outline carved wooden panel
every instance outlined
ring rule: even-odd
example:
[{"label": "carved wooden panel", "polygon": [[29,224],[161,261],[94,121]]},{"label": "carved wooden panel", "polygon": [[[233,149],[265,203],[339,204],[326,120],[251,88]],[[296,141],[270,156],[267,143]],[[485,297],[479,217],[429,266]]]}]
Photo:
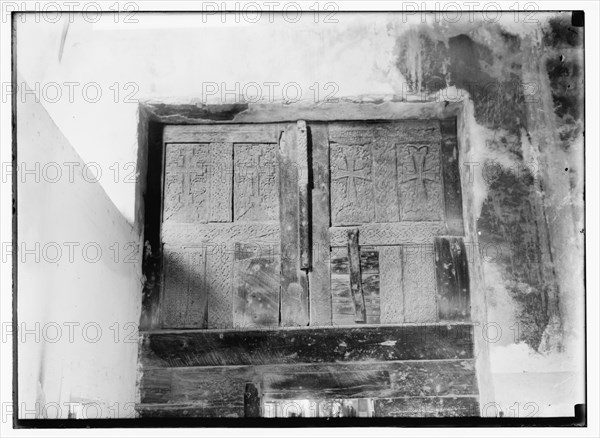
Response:
[{"label": "carved wooden panel", "polygon": [[208,328],[215,329],[219,328],[222,329],[233,327],[233,317],[232,304],[233,300],[232,281],[232,270],[234,253],[225,246],[221,245],[216,245],[212,246],[207,246],[206,275],[206,280],[208,288]]},{"label": "carved wooden panel", "polygon": [[404,300],[405,322],[416,322],[414,323],[435,322],[438,320],[438,316],[436,298],[436,287],[435,264],[433,244],[424,244],[422,245],[409,245],[403,246],[402,261],[403,268],[402,273],[402,288],[404,296]]},{"label": "carved wooden panel", "polygon": [[279,198],[278,194],[279,182],[279,168],[276,144],[234,144],[234,220],[239,222],[244,221],[270,221],[279,219]]},{"label": "carved wooden panel", "polygon": [[[451,215],[454,230],[460,222],[456,219],[461,212],[460,187],[454,179],[458,174],[455,124],[445,123],[443,133],[438,119],[372,123],[360,122],[333,123],[329,126],[331,181],[331,214],[330,243],[332,247],[344,245],[349,225],[359,229],[359,245],[374,245],[379,253],[379,281],[381,305],[380,321],[387,323],[418,322],[434,322],[438,320],[436,296],[435,263],[432,244],[435,237],[448,233],[447,212]],[[445,191],[444,182],[453,183],[451,189]],[[332,279],[332,289],[338,285]],[[452,169],[443,169],[442,163]]]},{"label": "carved wooden panel", "polygon": [[181,328],[185,327],[198,328],[205,328],[207,324],[207,309],[208,289],[206,281],[206,252],[202,249],[192,249],[164,247],[164,288],[162,305],[163,325],[169,328]]},{"label": "carved wooden panel", "polygon": [[232,167],[231,144],[227,143],[192,144],[179,144],[173,143],[166,145],[165,156],[165,173],[163,215],[163,221],[171,221],[184,223],[231,222],[231,191]]},{"label": "carved wooden panel", "polygon": [[381,307],[381,323],[387,324],[404,322],[404,297],[402,285],[402,246],[386,246],[384,247],[379,247],[380,279],[380,299],[383,304]]},{"label": "carved wooden panel", "polygon": [[164,278],[162,308],[163,327],[174,328],[229,328],[233,327],[232,298],[233,249],[231,244],[191,243],[184,245],[164,245]]},{"label": "carved wooden panel", "polygon": [[[202,309],[190,308],[198,315],[204,311],[201,322],[189,323],[194,327],[225,328],[240,324],[272,325],[274,320],[285,325],[306,325],[311,314],[311,324],[327,324],[347,319],[345,311],[357,305],[331,299],[342,287],[332,270],[336,262],[330,256],[330,248],[347,245],[347,226],[357,227],[362,269],[364,248],[369,247],[377,254],[377,275],[359,276],[364,290],[367,322],[435,322],[437,313],[434,258],[423,254],[423,249],[450,228],[459,233],[461,205],[456,154],[456,130],[455,121],[411,120],[392,122],[338,122],[325,125],[298,123],[287,125],[174,127],[166,130],[164,192],[162,239],[168,247],[202,245],[202,284],[190,286],[202,290]],[[182,258],[183,268],[165,260],[165,287],[174,288],[171,296],[186,301],[190,292],[176,282],[176,277],[189,278],[198,268]],[[279,248],[274,257],[280,264],[266,263],[262,252],[241,259],[237,249],[261,240]],[[252,285],[282,308],[257,310],[248,290],[242,285]],[[279,282],[277,299],[270,295],[273,277]],[[367,303],[367,290],[377,290],[372,302]],[[163,320],[176,318],[165,309]],[[270,284],[266,290],[259,289],[259,282]]]},{"label": "carved wooden panel", "polygon": [[279,276],[280,268],[279,245],[280,232],[279,219],[279,164],[276,126],[208,126],[174,127],[165,130],[164,192],[161,238],[165,248],[169,248],[164,255],[164,278],[161,304],[162,326],[176,328],[232,328],[236,325],[243,326],[277,325],[279,321]]},{"label": "carved wooden panel", "polygon": [[[442,222],[401,222],[399,223],[377,223],[365,224],[360,226],[359,241],[360,245],[392,245],[407,244],[428,243],[432,242],[434,237],[444,233],[446,225]],[[347,237],[347,227],[333,227],[330,229],[331,239],[331,246],[340,246],[345,244]]]},{"label": "carved wooden panel", "polygon": [[398,153],[399,192],[401,208],[401,221],[434,221],[443,219],[444,201],[443,202],[440,162],[440,143],[418,143],[399,144]]},{"label": "carved wooden panel", "polygon": [[201,245],[211,248],[217,248],[224,245],[229,250],[233,251],[233,242],[252,243],[258,243],[272,246],[274,243],[279,241],[280,233],[280,227],[278,222],[263,222],[261,223],[213,223],[197,225],[189,224],[163,223],[162,232],[163,240],[181,245],[193,244],[194,245]]},{"label": "carved wooden panel", "polygon": [[375,222],[397,222],[400,216],[398,192],[396,147],[395,138],[386,137],[379,139],[374,147],[373,164],[373,172],[375,195]]},{"label": "carved wooden panel", "polygon": [[246,143],[267,143],[276,144],[279,137],[281,126],[280,124],[227,124],[217,125],[213,124],[207,125],[168,125],[164,127],[163,140],[166,143],[194,143],[213,142]]},{"label": "carved wooden panel", "polygon": [[444,221],[444,204],[440,156],[441,142],[440,126],[437,120],[371,124],[363,123],[338,123],[330,125],[331,159],[331,212],[333,225],[353,225],[372,222],[387,223],[403,221]]},{"label": "carved wooden panel", "polygon": [[348,225],[370,222],[374,219],[374,192],[372,180],[372,158],[370,146],[354,145],[345,145],[334,143],[330,145],[331,163],[331,194],[332,200],[331,209],[332,219],[335,224]]}]

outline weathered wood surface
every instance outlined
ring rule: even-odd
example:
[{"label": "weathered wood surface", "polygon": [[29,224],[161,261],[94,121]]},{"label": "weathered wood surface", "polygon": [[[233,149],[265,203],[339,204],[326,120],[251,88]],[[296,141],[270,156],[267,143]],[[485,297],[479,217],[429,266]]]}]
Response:
[{"label": "weathered wood surface", "polygon": [[434,142],[440,139],[439,128],[435,119],[424,119],[420,120],[413,118],[409,119],[399,118],[398,120],[377,122],[354,121],[352,122],[337,122],[331,123],[329,128],[331,141],[344,144],[367,144],[386,137],[391,139],[398,143],[410,141],[421,141]]},{"label": "weathered wood surface", "polygon": [[427,325],[338,327],[311,329],[258,330],[241,331],[237,330],[215,331],[198,330],[146,332],[142,334],[142,362],[148,367],[173,367],[264,364],[347,362],[365,360],[377,361],[439,359],[467,359],[473,357],[473,339],[472,326],[467,324]]},{"label": "weathered wood surface", "polygon": [[353,225],[363,223],[372,222],[374,218],[374,190],[372,182],[372,157],[370,145],[365,146],[352,143],[352,145],[331,143],[330,147],[331,185],[331,207],[332,223],[338,225]]},{"label": "weathered wood surface", "polygon": [[437,301],[434,252],[433,244],[425,245],[409,245],[403,246],[403,252],[402,256],[403,264],[402,276],[403,280],[402,287],[404,298],[405,322],[416,323],[430,323],[438,321]]},{"label": "weathered wood surface", "polygon": [[233,278],[234,289],[233,320],[235,327],[277,327],[279,323],[279,284],[280,256],[262,248],[252,245],[236,244]]},{"label": "weathered wood surface", "polygon": [[456,118],[440,120],[441,140],[441,154],[444,188],[445,208],[447,228],[447,234],[452,235],[461,236],[465,234],[463,220],[462,195],[460,172],[460,159],[458,149]]},{"label": "weathered wood surface", "polygon": [[163,248],[164,260],[164,290],[162,300],[162,326],[168,328],[206,328],[208,323],[208,299],[209,289],[206,279],[206,249],[189,250],[173,248],[166,246]]},{"label": "weathered wood surface", "polygon": [[246,418],[255,418],[261,416],[261,398],[258,386],[252,383],[248,383],[245,385],[244,400],[244,413]]},{"label": "weathered wood surface", "polygon": [[332,221],[333,225],[354,225],[373,222],[388,223],[403,221],[432,221],[444,219],[444,207],[440,158],[441,137],[439,123],[435,120],[407,120],[403,121],[372,123],[348,122],[331,124],[329,130],[331,145],[331,189]]},{"label": "weathered wood surface", "polygon": [[[161,239],[164,244],[164,278],[161,295],[162,326],[168,328],[233,328],[235,324],[246,326],[252,321],[254,325],[277,325],[279,321],[279,183],[278,140],[279,124],[256,126],[166,126],[163,133],[165,153],[164,194]],[[251,260],[239,257],[239,247],[258,247],[261,260]],[[257,272],[247,270],[259,267]],[[255,286],[257,291],[248,291]]]},{"label": "weathered wood surface", "polygon": [[167,124],[181,123],[192,124],[202,123],[208,126],[217,123],[229,125],[274,123],[295,120],[300,120],[338,123],[339,120],[354,120],[359,122],[388,120],[392,121],[403,120],[422,120],[455,117],[462,112],[464,103],[443,101],[415,103],[411,102],[374,102],[369,99],[355,99],[345,102],[313,102],[303,101],[292,104],[285,103],[277,104],[270,103],[211,105],[203,105],[196,102],[188,104],[168,104],[153,102],[143,102],[143,110],[154,120]]},{"label": "weathered wood surface", "polygon": [[358,243],[358,229],[349,229],[347,236],[348,266],[349,271],[350,287],[351,295],[353,299],[354,307],[354,321],[359,323],[366,322],[366,317],[365,302],[363,294],[361,268],[360,253]]},{"label": "weathered wood surface", "polygon": [[210,150],[211,156],[211,165],[210,170],[212,173],[210,191],[209,195],[210,203],[209,222],[230,222],[232,219],[232,213],[231,204],[232,200],[233,168],[233,159],[232,161],[233,148],[231,143],[213,143]]},{"label": "weathered wood surface", "polygon": [[231,222],[231,190],[233,174],[232,169],[232,143],[214,143],[192,144],[171,143],[165,145],[164,203],[163,204],[163,222],[188,223]]},{"label": "weathered wood surface", "polygon": [[191,143],[226,142],[231,143],[235,142],[242,143],[277,143],[280,129],[282,125],[278,124],[249,125],[238,124],[220,125],[168,125],[164,127],[163,140],[166,143]]},{"label": "weathered wood surface", "polygon": [[332,306],[330,286],[330,238],[329,234],[330,220],[329,175],[329,145],[327,129],[327,125],[310,125],[309,140],[311,146],[313,183],[311,196],[312,200],[312,256],[313,260],[312,267],[308,274],[310,291],[309,295],[310,305],[310,324],[314,326],[332,325]]},{"label": "weathered wood surface", "polygon": [[136,405],[136,410],[140,418],[240,418],[244,417],[244,408],[243,404],[239,405],[217,405],[210,403],[184,403],[179,405],[167,404],[140,404]]},{"label": "weathered wood surface", "polygon": [[462,237],[435,237],[435,250],[436,272],[437,283],[439,320],[466,321],[470,318],[470,290],[468,266],[468,260],[465,245]]},{"label": "weathered wood surface", "polygon": [[271,222],[245,223],[221,223],[199,224],[185,224],[163,223],[162,229],[163,241],[178,245],[206,247],[210,250],[224,247],[233,252],[235,243],[252,243],[263,246],[267,245],[271,246],[275,243],[279,243],[280,229],[278,220]]},{"label": "weathered wood surface", "polygon": [[[277,144],[235,143],[234,148],[234,197],[233,202],[234,218],[235,222],[266,222],[279,220],[279,172]],[[231,208],[229,203],[226,208]]]},{"label": "weathered wood surface", "polygon": [[[180,273],[169,274],[169,264],[165,265],[162,312],[171,312],[167,308],[171,295],[176,294],[178,290],[172,282],[177,283],[189,278],[190,272],[200,272],[201,276],[192,281],[200,283],[206,292],[208,303],[208,328],[234,328],[234,288],[237,296],[239,284],[233,285],[234,277],[239,278],[241,264],[246,262],[239,260],[234,264],[234,258],[240,247],[244,247],[253,252],[260,252],[267,259],[279,259],[279,223],[249,223],[245,224],[235,223],[181,224],[163,222],[163,239],[171,244],[164,246],[165,263],[169,260],[168,252],[188,258],[193,254],[205,256],[205,262],[203,266],[190,265],[180,266]],[[277,292],[279,289],[279,264],[273,268],[277,274]],[[164,327],[198,327],[198,325],[166,325]],[[176,303],[173,312],[185,312],[186,308],[178,309]],[[279,302],[278,291],[276,301]]]},{"label": "weathered wood surface", "polygon": [[388,135],[384,135],[377,138],[377,142],[373,149],[373,179],[375,195],[375,222],[381,223],[398,222],[400,215],[400,207],[398,193],[398,184],[397,165],[396,142],[398,139]]},{"label": "weathered wood surface", "polygon": [[297,153],[298,179],[298,189],[299,233],[300,269],[304,270],[308,270],[311,265],[310,227],[311,223],[310,218],[311,208],[310,204],[309,179],[308,135],[306,122],[302,121],[298,121],[296,131]]},{"label": "weathered wood surface", "polygon": [[402,246],[386,246],[384,247],[378,247],[379,253],[379,267],[380,303],[385,304],[381,306],[381,323],[387,324],[392,323],[403,323],[405,319],[404,310],[404,297],[402,283]]},{"label": "weathered wood surface", "polygon": [[401,221],[435,221],[444,219],[444,205],[440,161],[440,138],[436,141],[431,143],[416,141],[399,145],[398,154],[398,173],[399,193],[401,205]]},{"label": "weathered wood surface", "polygon": [[298,184],[299,178],[297,142],[297,125],[288,125],[282,134],[279,143],[280,186],[279,191],[281,234],[281,326],[307,326],[309,321],[308,308],[308,294],[307,273],[300,269],[300,243],[299,239],[300,233],[299,197]]},{"label": "weathered wood surface", "polygon": [[176,404],[194,402],[210,403],[216,393],[220,395],[213,400],[239,406],[246,381],[264,385],[262,392],[266,397],[279,398],[292,398],[304,391],[312,392],[325,391],[318,398],[335,398],[345,391],[346,395],[376,397],[432,397],[477,395],[477,384],[475,374],[475,360],[364,362],[320,364],[297,364],[246,366],[161,368],[144,370],[141,386],[141,404]]},{"label": "weathered wood surface", "polygon": [[478,417],[480,414],[478,398],[474,397],[421,397],[417,398],[400,398],[374,399],[374,417],[411,417],[415,418],[430,417]]},{"label": "weathered wood surface", "polygon": [[327,398],[352,398],[375,394],[382,390],[390,389],[390,377],[388,371],[381,370],[377,371],[369,370],[362,371],[330,373],[329,372],[317,373],[304,372],[291,374],[269,373],[264,374],[263,379],[265,396],[271,399],[304,399]]},{"label": "weathered wood surface", "polygon": [[[347,248],[333,247],[331,253],[331,278],[330,283],[331,289],[332,320],[334,325],[355,325],[355,308],[353,295],[351,291],[348,252]],[[361,280],[365,309],[366,324],[380,324],[380,305],[379,256],[378,251],[370,247],[362,247],[360,252]]]},{"label": "weathered wood surface", "polygon": [[[421,244],[431,244],[435,236],[444,234],[446,227],[444,223],[439,221],[432,221],[430,222],[383,223],[364,224],[360,226],[359,245],[370,245],[375,246],[398,245]],[[331,237],[331,246],[345,246],[347,237],[347,231],[348,227],[333,227],[330,229]]]},{"label": "weathered wood surface", "polygon": [[234,253],[222,248],[207,247],[206,272],[206,283],[208,287],[208,328],[213,329],[224,329],[233,327],[233,279]]}]

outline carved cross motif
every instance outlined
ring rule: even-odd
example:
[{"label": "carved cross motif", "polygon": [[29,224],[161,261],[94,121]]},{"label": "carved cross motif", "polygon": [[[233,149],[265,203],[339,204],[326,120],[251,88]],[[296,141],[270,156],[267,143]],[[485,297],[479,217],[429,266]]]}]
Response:
[{"label": "carved cross motif", "polygon": [[250,158],[250,162],[241,163],[238,169],[239,173],[238,176],[238,181],[243,184],[246,184],[247,191],[245,197],[245,204],[248,210],[249,209],[260,204],[261,199],[259,175],[259,163],[257,157],[254,156]]},{"label": "carved cross motif", "polygon": [[[367,169],[368,168],[364,167],[357,169],[356,166],[356,158],[351,158],[351,166],[349,166],[348,159],[347,157],[344,157],[345,165],[346,165],[345,169],[337,169],[337,175],[332,179],[337,181],[346,178],[346,193],[349,197],[349,200],[352,201],[356,200],[357,196],[356,180],[361,179],[367,181],[372,181],[368,176]],[[352,187],[352,191],[349,189]]]},{"label": "carved cross motif", "polygon": [[176,195],[177,203],[183,203],[182,195],[185,193],[190,193],[193,197],[193,183],[191,173],[193,168],[188,161],[189,158],[186,150],[179,150],[173,162],[176,167],[170,166],[169,171],[172,176],[179,180],[180,188]]},{"label": "carved cross motif", "polygon": [[261,201],[261,188],[259,180],[259,175],[258,171],[251,173],[250,180],[250,194],[248,197],[250,204],[254,206],[260,205]]},{"label": "carved cross motif", "polygon": [[427,157],[429,153],[429,146],[424,146],[418,147],[412,146],[408,147],[413,168],[411,173],[412,177],[404,179],[403,183],[414,181],[414,189],[417,199],[422,199],[427,200],[428,196],[426,182],[436,182],[437,180],[434,168],[426,168],[427,162]]},{"label": "carved cross motif", "polygon": [[278,190],[276,145],[268,144],[258,144],[254,145],[240,144],[236,146],[234,155],[235,163],[234,216],[235,220],[255,221],[260,220],[272,220],[278,217],[277,209],[278,199]]}]

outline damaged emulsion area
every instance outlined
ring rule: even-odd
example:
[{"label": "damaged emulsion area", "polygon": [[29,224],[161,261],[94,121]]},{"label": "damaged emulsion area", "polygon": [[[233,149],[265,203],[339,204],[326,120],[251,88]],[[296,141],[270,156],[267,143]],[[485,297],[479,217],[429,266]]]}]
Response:
[{"label": "damaged emulsion area", "polygon": [[[548,234],[536,166],[527,160],[521,136],[529,136],[526,115],[528,99],[535,98],[543,81],[538,84],[524,84],[521,66],[526,62],[521,37],[506,32],[500,25],[481,29],[474,28],[462,34],[448,36],[442,31],[423,26],[406,32],[398,38],[396,48],[398,70],[409,82],[410,92],[427,95],[451,86],[467,91],[473,102],[476,122],[488,132],[481,156],[486,157],[476,168],[482,175],[487,195],[481,209],[478,224],[480,248],[490,248],[483,263],[493,263],[500,271],[514,311],[513,317],[519,328],[515,341],[526,343],[536,350],[546,349],[543,339],[554,309],[549,304],[549,296],[556,287],[548,246]],[[567,149],[583,131],[582,108],[581,58],[575,55],[582,48],[581,29],[573,28],[566,18],[559,17],[550,21],[546,27],[543,42],[546,50],[550,55],[546,65],[562,146]],[[491,306],[496,301],[492,295]]]}]

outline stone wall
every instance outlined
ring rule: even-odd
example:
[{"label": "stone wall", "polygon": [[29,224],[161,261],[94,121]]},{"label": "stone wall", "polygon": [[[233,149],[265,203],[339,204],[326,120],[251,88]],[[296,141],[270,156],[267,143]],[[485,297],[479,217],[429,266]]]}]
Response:
[{"label": "stone wall", "polygon": [[[541,21],[526,32],[526,24],[518,35],[501,25],[475,24],[447,29],[421,25],[406,31],[397,39],[398,69],[408,80],[408,90],[416,95],[426,96],[449,87],[457,88],[453,96],[470,97],[475,121],[481,136],[468,166],[475,171],[475,186],[477,230],[486,287],[488,324],[494,325],[490,348],[496,395],[506,415],[514,415],[514,403],[525,405],[537,414],[550,415],[571,408],[569,402],[542,394],[565,391],[565,386],[548,385],[554,379],[581,387],[581,366],[583,362],[583,137],[583,82],[582,78],[583,28],[571,25],[571,14],[559,14]],[[532,386],[537,377],[539,392],[513,391],[521,385]],[[569,389],[570,397],[582,399],[581,392]]]}]

